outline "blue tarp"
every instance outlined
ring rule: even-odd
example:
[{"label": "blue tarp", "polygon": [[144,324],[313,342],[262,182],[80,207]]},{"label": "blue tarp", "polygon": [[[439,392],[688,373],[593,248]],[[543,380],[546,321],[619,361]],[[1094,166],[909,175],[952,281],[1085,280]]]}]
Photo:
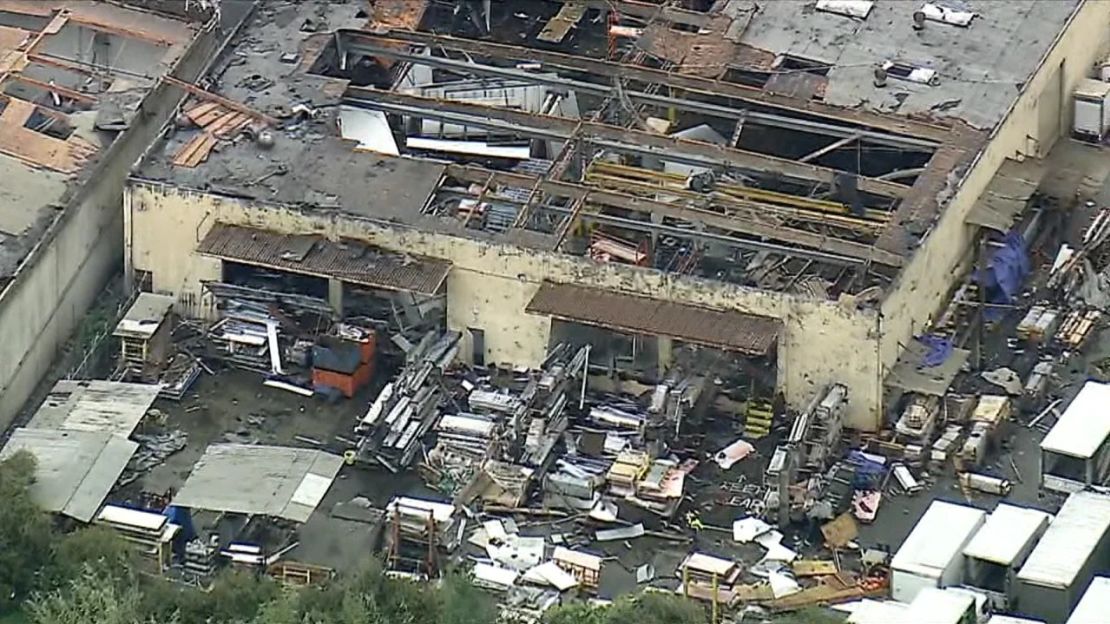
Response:
[{"label": "blue tarp", "polygon": [[876,489],[881,483],[886,467],[884,463],[859,450],[851,450],[848,455],[848,463],[855,467],[852,483],[854,489]]},{"label": "blue tarp", "polygon": [[928,349],[922,360],[922,368],[928,368],[939,366],[945,362],[952,354],[954,350],[954,345],[951,339],[944,336],[933,334],[929,334],[917,337],[918,341]]},{"label": "blue tarp", "polygon": [[182,527],[181,531],[178,537],[185,542],[190,541],[196,537],[196,533],[190,511],[184,508],[171,505],[164,508],[163,515],[167,517],[169,521]]},{"label": "blue tarp", "polygon": [[[1004,304],[1012,303],[1021,291],[1022,285],[1030,270],[1030,262],[1026,252],[1024,238],[1016,231],[1012,231],[1003,238],[1003,246],[996,251],[989,261],[986,270],[981,273],[979,283],[984,290],[984,296],[987,303]],[[996,308],[986,310],[986,318],[993,319],[1002,316],[1002,311]]]}]

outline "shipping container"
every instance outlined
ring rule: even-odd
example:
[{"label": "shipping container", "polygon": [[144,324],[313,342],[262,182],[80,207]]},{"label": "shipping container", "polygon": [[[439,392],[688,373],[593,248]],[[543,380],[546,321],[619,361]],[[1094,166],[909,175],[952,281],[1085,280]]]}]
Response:
[{"label": "shipping container", "polygon": [[964,549],[965,563],[964,586],[987,594],[993,608],[1000,611],[1007,610],[1014,593],[1017,573],[1049,525],[1051,515],[1043,511],[1000,503]]},{"label": "shipping container", "polygon": [[1105,569],[1110,561],[1110,496],[1089,492],[1079,492],[1069,496],[1017,575],[1017,585],[1011,608],[1016,613],[1045,620],[1053,624],[1064,622],[1097,571]]},{"label": "shipping container", "polygon": [[921,589],[945,587],[960,584],[963,579],[964,548],[985,520],[986,514],[983,510],[942,501],[934,501],[923,515],[895,555],[891,565],[891,587],[894,600],[905,603],[912,603]]}]

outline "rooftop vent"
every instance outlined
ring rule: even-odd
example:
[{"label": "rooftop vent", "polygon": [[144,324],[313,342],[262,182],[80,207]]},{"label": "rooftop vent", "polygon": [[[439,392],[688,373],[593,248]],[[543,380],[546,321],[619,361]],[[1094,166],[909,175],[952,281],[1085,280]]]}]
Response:
[{"label": "rooftop vent", "polygon": [[884,66],[880,65],[874,69],[874,86],[878,88],[882,88],[886,86],[888,74]]},{"label": "rooftop vent", "polygon": [[924,3],[919,11],[915,12],[915,22],[916,20],[916,13],[921,13],[925,19],[933,21],[940,22],[960,27],[968,27],[977,14],[971,11],[941,5],[933,3]]},{"label": "rooftop vent", "polygon": [[866,19],[874,6],[874,1],[870,0],[817,0],[816,5],[816,10],[861,19]]},{"label": "rooftop vent", "polygon": [[926,20],[927,19],[925,13],[919,10],[914,12],[912,16],[913,20],[913,30],[920,31],[924,29]]}]

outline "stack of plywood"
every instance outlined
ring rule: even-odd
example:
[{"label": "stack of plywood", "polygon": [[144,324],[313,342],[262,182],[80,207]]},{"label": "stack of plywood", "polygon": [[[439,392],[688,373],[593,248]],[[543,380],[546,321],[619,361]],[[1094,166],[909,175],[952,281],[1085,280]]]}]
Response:
[{"label": "stack of plywood", "polygon": [[1024,340],[1040,342],[1053,334],[1059,315],[1058,311],[1045,305],[1033,305],[1016,328],[1017,336]]},{"label": "stack of plywood", "polygon": [[1058,343],[1065,349],[1072,350],[1079,349],[1090,335],[1101,317],[1101,312],[1097,310],[1073,310],[1068,314],[1060,325],[1055,337]]},{"label": "stack of plywood", "polygon": [[627,451],[619,454],[616,460],[611,466],[606,476],[611,492],[618,495],[627,495],[635,493],[635,483],[644,476],[650,465],[650,458],[646,453],[635,451]]}]

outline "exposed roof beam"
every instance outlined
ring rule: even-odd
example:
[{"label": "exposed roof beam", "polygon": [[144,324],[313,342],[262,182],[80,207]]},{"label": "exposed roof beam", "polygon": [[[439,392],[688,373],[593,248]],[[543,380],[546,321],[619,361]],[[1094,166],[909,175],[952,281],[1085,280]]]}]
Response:
[{"label": "exposed roof beam", "polygon": [[843,148],[859,139],[860,135],[853,135],[838,140],[814,151],[798,159],[798,162],[807,163],[833,151]]},{"label": "exposed roof beam", "polygon": [[[758,172],[771,176],[783,176],[829,184],[834,180],[835,170],[818,166],[703,142],[686,140],[644,131],[603,124],[457,101],[442,100],[360,87],[349,87],[345,99],[366,108],[428,118],[437,118],[466,125],[503,130],[540,138],[566,140],[576,136],[602,147],[694,165],[711,167],[724,166]],[[860,176],[858,188],[866,192],[889,197],[902,197],[911,187]]]},{"label": "exposed roof beam", "polygon": [[605,11],[616,10],[619,14],[632,16],[648,22],[660,19],[668,22],[698,27],[703,27],[709,23],[713,16],[708,14],[669,6],[626,0],[555,0],[560,3],[569,2],[584,2],[588,8]]},{"label": "exposed roof beam", "polygon": [[[456,164],[447,166],[447,174],[459,180],[480,184],[488,180],[492,172],[494,183],[521,188],[535,187],[549,195],[580,200],[588,203],[700,223],[720,230],[797,244],[810,249],[773,245],[773,251],[803,257],[814,257],[813,248],[827,253],[818,255],[815,259],[845,263],[872,261],[897,268],[903,264],[903,257],[879,250],[871,246],[759,221],[755,213],[740,218],[691,207],[686,203],[674,204],[631,196],[616,192],[601,190],[575,183],[543,179],[542,177],[510,172],[493,172],[484,168]],[[767,248],[766,244],[759,241],[744,241],[754,249]]]},{"label": "exposed roof beam", "polygon": [[[738,109],[698,100],[683,99],[655,93],[622,89],[619,95],[639,104],[647,104],[664,108],[677,107],[689,112],[730,120],[750,120],[756,124],[842,138],[849,137],[860,137],[873,143],[913,150],[934,150],[938,144],[930,140],[871,131],[745,109]],[[606,97],[617,95],[615,88],[609,84],[582,81],[555,75],[544,75],[516,68],[488,65],[441,57],[433,57],[405,50],[406,41],[378,40],[377,43],[360,42],[346,45],[345,51],[401,60],[468,73],[490,75],[548,85]]]},{"label": "exposed roof beam", "polygon": [[[935,144],[947,141],[950,131],[946,127],[914,120],[886,116],[864,111],[842,109],[817,102],[802,102],[767,94],[761,89],[715,79],[581,56],[423,32],[405,31],[390,31],[387,38],[356,30],[341,30],[336,32],[348,49],[353,43],[378,41],[395,45],[400,41],[465,52],[469,54],[522,62],[540,63],[549,67],[668,86],[695,92],[708,97],[726,97],[749,103],[774,107],[784,111],[822,117],[838,123],[853,123],[899,135],[927,139]],[[777,117],[788,122],[806,121],[749,111],[749,120],[767,123]],[[899,139],[883,133],[873,133],[876,142],[884,137]],[[843,128],[850,133],[858,128]]]}]

